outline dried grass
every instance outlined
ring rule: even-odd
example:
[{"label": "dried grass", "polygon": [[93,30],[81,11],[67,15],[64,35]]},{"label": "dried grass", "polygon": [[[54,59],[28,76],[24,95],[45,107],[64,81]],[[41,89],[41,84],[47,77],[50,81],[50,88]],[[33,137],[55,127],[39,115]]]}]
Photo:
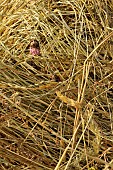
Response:
[{"label": "dried grass", "polygon": [[[28,0],[1,0],[0,15],[0,70],[0,153],[1,169],[13,169],[18,170],[23,169],[27,169],[31,170],[36,169],[40,170],[44,169],[67,170],[83,170],[87,169],[91,170],[102,169],[106,170],[110,168],[113,169],[113,91],[113,49],[113,11],[113,2],[110,0],[105,0],[101,1],[97,0],[64,0],[60,1],[52,0],[37,0],[32,1]],[[29,45],[32,39],[39,41],[41,56],[32,56],[29,52]]]}]

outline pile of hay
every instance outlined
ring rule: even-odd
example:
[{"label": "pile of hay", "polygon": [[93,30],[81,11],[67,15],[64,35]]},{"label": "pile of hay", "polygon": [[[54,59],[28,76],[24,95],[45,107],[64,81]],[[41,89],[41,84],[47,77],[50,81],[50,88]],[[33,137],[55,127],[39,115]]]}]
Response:
[{"label": "pile of hay", "polygon": [[[110,0],[60,0],[24,0],[1,0],[0,15],[0,106],[0,155],[1,169],[16,170],[36,170],[82,170],[113,169],[113,77],[113,11],[113,2]],[[34,40],[39,41],[40,55],[33,55],[30,51],[30,43]]]}]

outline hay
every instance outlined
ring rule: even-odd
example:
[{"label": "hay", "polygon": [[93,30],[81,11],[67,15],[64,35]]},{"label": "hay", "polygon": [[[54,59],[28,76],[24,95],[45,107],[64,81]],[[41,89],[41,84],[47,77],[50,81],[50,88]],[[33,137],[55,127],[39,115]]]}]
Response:
[{"label": "hay", "polygon": [[[113,109],[113,68],[113,52],[112,48],[113,44],[113,2],[109,0],[105,0],[101,1],[97,0],[69,0],[63,1],[50,0],[46,1],[40,0],[36,1],[10,0],[1,0],[0,31],[0,96],[0,160],[2,169],[13,169],[17,170],[24,169],[39,169],[37,170],[45,169],[66,170],[79,169],[83,170],[88,169],[102,169],[106,170],[109,168],[113,169]],[[29,50],[30,42],[34,40],[38,40],[40,49],[40,55],[32,55]]]}]

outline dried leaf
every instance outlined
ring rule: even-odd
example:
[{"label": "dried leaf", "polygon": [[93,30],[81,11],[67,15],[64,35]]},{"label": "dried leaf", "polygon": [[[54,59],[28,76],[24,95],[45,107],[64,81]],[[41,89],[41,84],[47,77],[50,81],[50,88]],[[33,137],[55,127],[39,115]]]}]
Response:
[{"label": "dried leaf", "polygon": [[67,104],[76,108],[77,109],[81,107],[79,102],[74,101],[74,100],[62,95],[60,91],[58,91],[56,92],[57,96],[61,99],[60,100]]},{"label": "dried leaf", "polygon": [[58,83],[56,82],[51,82],[51,83],[44,85],[39,86],[38,89],[41,90],[54,88]]}]

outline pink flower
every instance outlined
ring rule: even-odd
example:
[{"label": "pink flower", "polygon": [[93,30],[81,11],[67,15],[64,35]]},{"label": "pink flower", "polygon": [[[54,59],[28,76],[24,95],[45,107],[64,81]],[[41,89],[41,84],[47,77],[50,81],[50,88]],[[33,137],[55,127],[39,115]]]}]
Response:
[{"label": "pink flower", "polygon": [[30,54],[35,55],[33,56],[37,55],[40,55],[40,50],[38,48],[30,47]]}]

